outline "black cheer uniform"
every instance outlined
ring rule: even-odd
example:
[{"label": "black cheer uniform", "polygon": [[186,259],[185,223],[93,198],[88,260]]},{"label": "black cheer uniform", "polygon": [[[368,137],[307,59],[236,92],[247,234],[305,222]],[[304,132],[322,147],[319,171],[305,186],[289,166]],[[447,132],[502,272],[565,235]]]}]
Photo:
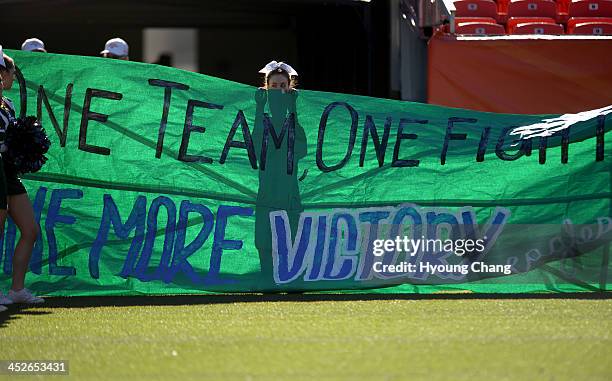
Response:
[{"label": "black cheer uniform", "polygon": [[[4,180],[6,187],[3,193],[2,185],[0,183],[0,209],[6,209],[6,196],[22,194],[27,193],[27,192],[16,172],[9,163],[3,162],[3,172],[0,176],[3,174]],[[0,155],[7,150],[7,148],[4,142],[6,135],[6,130],[11,123],[15,123],[16,120],[14,107],[12,103],[8,98],[2,97],[0,108]]]}]

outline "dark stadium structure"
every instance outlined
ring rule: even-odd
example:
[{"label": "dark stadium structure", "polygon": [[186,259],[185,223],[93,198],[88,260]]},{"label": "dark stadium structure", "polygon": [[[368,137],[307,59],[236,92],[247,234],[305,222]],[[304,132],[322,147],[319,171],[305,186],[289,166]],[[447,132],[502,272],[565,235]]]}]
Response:
[{"label": "dark stadium structure", "polygon": [[129,42],[131,60],[142,61],[143,28],[198,28],[199,69],[201,73],[259,86],[258,69],[272,59],[283,59],[300,68],[301,88],[385,97],[400,97],[399,88],[391,89],[390,0],[364,1],[335,1],[217,0],[143,1],[95,0],[87,1],[53,0],[10,0],[0,2],[2,6],[2,43],[5,48],[18,49],[25,38],[37,36],[44,40],[49,52],[67,54],[98,56],[106,40],[117,35]]}]

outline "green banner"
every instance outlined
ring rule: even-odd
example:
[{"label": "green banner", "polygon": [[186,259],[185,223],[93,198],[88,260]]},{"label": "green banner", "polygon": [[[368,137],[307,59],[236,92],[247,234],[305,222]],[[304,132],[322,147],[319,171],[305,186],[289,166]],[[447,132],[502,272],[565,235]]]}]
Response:
[{"label": "green banner", "polygon": [[[487,113],[415,103],[351,95],[301,90],[287,94],[161,66],[101,58],[9,51],[19,70],[14,89],[5,92],[21,115],[37,115],[53,142],[43,170],[23,177],[41,229],[27,273],[27,286],[43,295],[103,295],[178,294],[212,292],[366,290],[370,292],[434,292],[452,290],[483,292],[600,291],[610,289],[608,274],[612,221],[612,106],[576,114],[556,115],[515,115]],[[13,252],[20,233],[9,220],[2,242],[0,288],[9,286]]]}]

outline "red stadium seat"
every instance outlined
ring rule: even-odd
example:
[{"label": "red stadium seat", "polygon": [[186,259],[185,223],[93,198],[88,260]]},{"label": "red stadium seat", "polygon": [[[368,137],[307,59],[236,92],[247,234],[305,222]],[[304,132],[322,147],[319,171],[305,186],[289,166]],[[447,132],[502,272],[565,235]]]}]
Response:
[{"label": "red stadium seat", "polygon": [[492,18],[488,17],[457,17],[456,16],[455,21],[456,24],[460,23],[471,22],[479,22],[486,23],[497,24],[496,20]]},{"label": "red stadium seat", "polygon": [[569,8],[569,2],[570,4],[571,0],[556,0],[558,13],[559,12],[563,12],[567,13]]},{"label": "red stadium seat", "polygon": [[510,0],[496,0],[496,2],[498,6],[498,13],[501,9],[501,11],[507,11],[508,7],[508,2],[509,4]]},{"label": "red stadium seat", "polygon": [[456,34],[469,35],[505,35],[505,30],[503,26],[499,24],[490,23],[484,22],[462,22],[457,24],[456,29]]},{"label": "red stadium seat", "polygon": [[457,17],[489,17],[497,20],[498,16],[497,11],[497,4],[492,0],[460,0],[454,2]]},{"label": "red stadium seat", "polygon": [[570,30],[568,28],[568,34],[581,35],[612,35],[612,23],[606,23],[589,22],[583,23],[578,24]]},{"label": "red stadium seat", "polygon": [[518,17],[509,19],[507,26],[509,34],[550,34],[555,35],[564,34],[564,30],[562,25],[555,23],[555,20],[551,18],[523,18]]},{"label": "red stadium seat", "polygon": [[559,7],[559,9],[567,11],[569,6],[569,3],[572,1],[570,0],[556,0],[557,3]]},{"label": "red stadium seat", "polygon": [[517,35],[531,35],[535,34],[546,35],[560,35],[564,34],[564,30],[562,24],[540,23],[522,23],[517,25],[511,30],[510,34]]},{"label": "red stadium seat", "polygon": [[567,24],[567,34],[584,35],[612,35],[612,18],[588,18],[576,17],[570,19]]},{"label": "red stadium seat", "polygon": [[[488,17],[456,17],[455,20],[455,31],[460,23],[476,23],[497,24],[496,20],[492,18]],[[444,28],[445,33],[450,33],[450,29],[448,24],[447,24],[445,30]],[[464,33],[467,34],[472,34],[470,33]]]},{"label": "red stadium seat", "polygon": [[557,7],[557,18],[556,18],[558,23],[566,23],[569,17],[568,12],[569,6],[569,2],[572,0],[558,0],[556,1]]},{"label": "red stadium seat", "polygon": [[508,10],[508,4],[510,0],[497,0],[498,10],[498,22],[503,23],[507,22],[508,16],[507,18]]},{"label": "red stadium seat", "polygon": [[532,22],[537,23],[548,23],[555,24],[555,20],[554,18],[546,17],[514,17],[509,19],[507,23],[507,27],[510,28],[515,26],[520,23],[528,23]]},{"label": "red stadium seat", "polygon": [[551,0],[516,0],[510,2],[508,5],[508,17],[543,17],[556,18],[557,14],[557,6],[555,2]]},{"label": "red stadium seat", "polygon": [[573,26],[578,23],[595,22],[609,23],[612,22],[612,17],[574,17],[569,19],[568,23],[568,27]]},{"label": "red stadium seat", "polygon": [[[496,20],[492,18],[486,17],[456,17],[455,20],[455,27],[456,29],[459,23],[464,23],[475,22],[480,23],[497,24]],[[439,31],[443,33],[450,33],[450,24],[444,24],[439,27]]]},{"label": "red stadium seat", "polygon": [[612,17],[612,0],[583,0],[579,1],[573,1],[569,3],[568,14],[569,12],[569,17]]}]

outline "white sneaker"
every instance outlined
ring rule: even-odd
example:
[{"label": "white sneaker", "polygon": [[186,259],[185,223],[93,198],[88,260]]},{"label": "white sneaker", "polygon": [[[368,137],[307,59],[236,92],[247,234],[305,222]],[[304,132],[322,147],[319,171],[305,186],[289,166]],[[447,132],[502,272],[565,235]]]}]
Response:
[{"label": "white sneaker", "polygon": [[4,305],[0,305],[0,312],[6,311],[8,308],[5,306]]},{"label": "white sneaker", "polygon": [[28,289],[24,288],[18,291],[9,290],[7,297],[12,300],[13,304],[14,303],[37,304],[44,303],[44,299],[33,295]]},{"label": "white sneaker", "polygon": [[12,304],[13,302],[12,300],[8,298],[0,291],[0,305],[5,305]]}]

